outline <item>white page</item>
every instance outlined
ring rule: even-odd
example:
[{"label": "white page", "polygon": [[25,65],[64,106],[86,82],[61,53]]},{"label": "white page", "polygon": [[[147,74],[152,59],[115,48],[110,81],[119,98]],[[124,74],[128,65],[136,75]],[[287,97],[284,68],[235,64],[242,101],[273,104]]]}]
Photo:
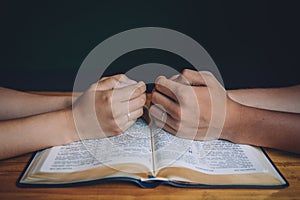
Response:
[{"label": "white page", "polygon": [[101,165],[106,165],[110,167],[115,164],[130,163],[138,163],[147,166],[152,170],[152,155],[150,134],[150,130],[147,124],[143,120],[139,119],[135,124],[122,134],[116,136],[103,139],[90,140],[86,140],[73,143],[67,145],[54,147],[50,149],[50,153],[41,168],[41,172],[72,172],[82,170],[84,170]]},{"label": "white page", "polygon": [[261,162],[256,157],[261,150],[255,147],[247,145],[241,145],[222,140],[200,141],[196,141],[179,138],[160,129],[155,129],[154,132],[155,159],[156,171],[166,166],[173,167],[186,167],[201,172],[209,174],[231,174],[252,173],[265,172],[265,168]]}]

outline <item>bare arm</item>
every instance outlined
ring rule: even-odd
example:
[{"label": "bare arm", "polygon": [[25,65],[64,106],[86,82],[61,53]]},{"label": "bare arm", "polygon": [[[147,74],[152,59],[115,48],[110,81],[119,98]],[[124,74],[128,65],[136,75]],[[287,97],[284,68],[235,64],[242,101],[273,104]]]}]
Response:
[{"label": "bare arm", "polygon": [[70,110],[60,110],[62,111],[57,111],[13,120],[0,121],[0,159],[8,158],[14,156],[38,150],[50,147],[56,145],[60,145],[68,143],[74,141],[78,140],[71,117],[72,115]]},{"label": "bare arm", "polygon": [[[260,89],[243,90],[239,91],[228,91],[229,97],[233,92],[236,98],[237,97],[243,98],[248,97],[247,104],[246,106],[244,100],[242,104],[229,98],[227,106],[228,110],[226,123],[221,137],[237,143],[241,143],[267,147],[280,149],[296,153],[300,153],[300,114],[294,112],[298,112],[296,106],[300,100],[296,101],[295,94],[300,89],[297,85],[297,87],[274,89],[263,89],[264,92]],[[290,91],[290,93],[291,99],[288,98]],[[282,94],[288,95],[283,97]]]},{"label": "bare arm", "polygon": [[72,96],[53,96],[39,95],[22,92],[4,88],[0,88],[0,120],[5,120],[18,118],[28,116],[59,110],[67,107],[71,105],[72,101]]},{"label": "bare arm", "polygon": [[251,107],[265,109],[269,110],[286,112],[295,113],[300,113],[300,85],[295,86],[279,88],[259,89],[252,89],[230,90],[227,91],[228,96],[234,101],[243,105]]}]

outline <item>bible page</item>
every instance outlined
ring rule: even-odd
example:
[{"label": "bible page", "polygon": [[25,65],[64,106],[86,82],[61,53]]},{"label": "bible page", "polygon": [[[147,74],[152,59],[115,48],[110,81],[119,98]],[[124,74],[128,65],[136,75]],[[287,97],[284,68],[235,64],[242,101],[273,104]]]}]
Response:
[{"label": "bible page", "polygon": [[115,164],[131,163],[145,165],[152,173],[152,154],[150,134],[150,130],[147,124],[142,119],[138,119],[136,123],[125,132],[117,136],[100,139],[88,140],[84,140],[73,143],[67,145],[52,147],[40,170],[42,172],[71,172],[89,169],[95,167],[103,165],[114,168]]},{"label": "bible page", "polygon": [[261,149],[247,145],[241,145],[222,140],[196,141],[180,138],[173,135],[163,130],[157,128],[153,130],[154,138],[154,153],[156,172],[165,167],[182,167],[209,174],[231,174],[254,173],[265,172],[266,168],[258,159],[262,153]]}]

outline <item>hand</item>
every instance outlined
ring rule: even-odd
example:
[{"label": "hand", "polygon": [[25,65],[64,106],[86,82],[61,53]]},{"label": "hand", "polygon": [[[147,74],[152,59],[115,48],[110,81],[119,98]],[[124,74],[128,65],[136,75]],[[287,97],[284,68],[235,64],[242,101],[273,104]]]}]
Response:
[{"label": "hand", "polygon": [[137,83],[134,81],[129,79],[124,75],[114,75],[116,76],[102,78],[99,82],[92,84],[89,88],[73,105],[73,118],[78,135],[80,139],[88,139],[99,138],[117,135],[123,132],[131,126],[143,113],[143,109],[146,99],[145,90],[146,92],[146,87],[143,82]]},{"label": "hand", "polygon": [[161,128],[180,137],[199,140],[208,139],[217,139],[223,131],[223,128],[226,116],[226,108],[229,104],[226,95],[226,91],[211,73],[204,71],[200,72],[189,70],[184,70],[181,75],[174,76],[170,79],[161,76],[157,78],[155,88],[152,93],[152,103],[156,105],[151,106],[150,111],[151,115],[155,118],[156,125]]}]

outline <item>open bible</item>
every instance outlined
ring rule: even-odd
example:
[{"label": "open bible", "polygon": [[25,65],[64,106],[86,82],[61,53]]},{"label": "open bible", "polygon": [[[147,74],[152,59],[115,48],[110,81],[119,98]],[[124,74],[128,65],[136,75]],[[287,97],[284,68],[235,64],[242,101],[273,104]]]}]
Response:
[{"label": "open bible", "polygon": [[215,187],[280,188],[288,185],[287,181],[283,177],[268,158],[261,148],[247,145],[236,144],[223,140],[201,141],[196,141],[180,138],[168,133],[161,129],[155,128],[149,128],[148,124],[141,118],[135,124],[122,134],[117,136],[102,139],[88,140],[84,140],[66,145],[53,147],[36,153],[18,181],[18,186],[67,186],[90,183],[97,183],[107,181],[132,181],[142,187],[155,187],[161,184],[167,184],[179,187]]}]

